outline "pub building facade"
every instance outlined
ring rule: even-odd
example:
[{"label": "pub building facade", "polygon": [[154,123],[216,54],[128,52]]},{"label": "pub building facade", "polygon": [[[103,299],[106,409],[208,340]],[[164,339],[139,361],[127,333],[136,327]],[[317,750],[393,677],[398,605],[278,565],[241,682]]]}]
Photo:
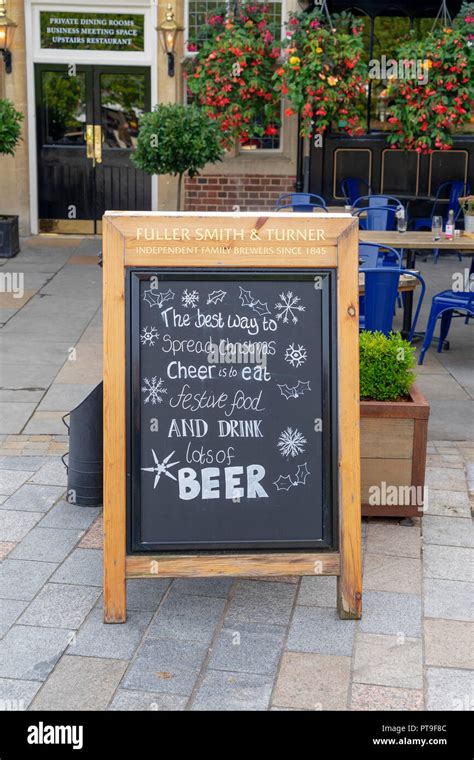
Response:
[{"label": "pub building facade", "polygon": [[[21,234],[53,233],[100,234],[104,210],[175,210],[176,184],[172,176],[148,177],[136,169],[130,157],[136,143],[140,114],[159,103],[187,102],[183,74],[199,43],[199,31],[206,17],[223,8],[223,0],[171,0],[171,10],[177,26],[173,73],[158,30],[169,10],[167,0],[128,0],[123,5],[108,0],[80,2],[25,0],[0,0],[0,8],[17,25],[10,50],[12,57],[10,74],[0,58],[0,97],[9,98],[24,115],[23,138],[14,157],[1,157],[0,213],[19,214]],[[367,90],[367,109],[364,135],[351,137],[332,129],[319,148],[298,137],[297,117],[284,117],[278,133],[229,150],[221,163],[207,167],[197,179],[185,181],[185,210],[219,211],[271,209],[280,194],[302,189],[322,195],[329,204],[344,204],[340,181],[346,176],[362,178],[373,191],[415,200],[432,196],[441,182],[453,179],[474,183],[474,171],[469,156],[474,139],[474,123],[455,137],[453,149],[427,155],[390,149],[386,141],[386,118],[385,81],[372,80]],[[440,7],[440,0],[414,3],[410,0],[362,1],[355,8],[340,0],[328,0],[330,13],[351,9],[364,20],[364,39],[368,60],[391,56],[395,39],[412,27],[420,35],[430,30]],[[267,0],[273,19],[283,30],[289,11],[312,8],[306,0]],[[448,11],[455,16],[460,6],[459,0],[448,0]]]}]

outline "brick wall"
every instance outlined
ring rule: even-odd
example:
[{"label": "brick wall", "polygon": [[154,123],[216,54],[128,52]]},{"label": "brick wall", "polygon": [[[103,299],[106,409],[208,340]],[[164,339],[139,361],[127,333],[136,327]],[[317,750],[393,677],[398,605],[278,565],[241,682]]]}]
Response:
[{"label": "brick wall", "polygon": [[295,176],[258,175],[211,175],[192,179],[185,178],[185,211],[232,211],[234,206],[239,206],[241,211],[249,211],[274,208],[277,199],[282,193],[294,192]]}]

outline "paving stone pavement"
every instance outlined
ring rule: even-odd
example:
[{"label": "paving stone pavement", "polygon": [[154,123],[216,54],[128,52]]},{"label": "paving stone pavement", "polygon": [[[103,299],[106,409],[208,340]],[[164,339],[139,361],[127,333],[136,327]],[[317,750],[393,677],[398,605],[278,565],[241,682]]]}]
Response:
[{"label": "paving stone pavement", "polygon": [[[62,418],[100,379],[100,271],[88,261],[76,264],[98,247],[97,241],[78,241],[76,245],[35,248],[35,240],[25,244],[24,272],[35,275],[23,306],[0,313],[0,347],[5,360],[1,372],[0,404],[9,409],[0,432],[0,709],[133,710],[460,710],[473,709],[473,600],[471,508],[474,502],[474,435],[466,428],[474,387],[455,347],[448,357],[430,352],[419,379],[433,405],[434,414],[428,451],[428,502],[424,516],[408,528],[391,519],[364,519],[364,611],[362,621],[340,621],[336,614],[335,578],[191,579],[134,580],[127,583],[128,622],[122,626],[102,624],[102,511],[77,507],[65,502],[66,477],[61,457],[68,449]],[[429,273],[436,285],[456,264],[442,261]],[[1,266],[22,272],[22,257]],[[463,325],[452,328],[457,340],[466,341]],[[450,426],[450,404],[458,409]],[[67,354],[72,345],[76,350],[73,362]],[[63,322],[53,334],[58,314]]]}]

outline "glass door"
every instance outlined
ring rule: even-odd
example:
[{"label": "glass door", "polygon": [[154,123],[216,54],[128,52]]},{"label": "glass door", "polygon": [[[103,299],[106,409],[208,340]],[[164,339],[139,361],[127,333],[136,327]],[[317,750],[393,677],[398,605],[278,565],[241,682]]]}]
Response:
[{"label": "glass door", "polygon": [[39,226],[40,232],[91,234],[101,233],[101,217],[106,210],[149,210],[151,206],[151,179],[133,166],[130,156],[136,146],[139,116],[150,107],[150,82],[149,69],[134,67],[104,67],[39,64],[36,68],[38,163]]}]

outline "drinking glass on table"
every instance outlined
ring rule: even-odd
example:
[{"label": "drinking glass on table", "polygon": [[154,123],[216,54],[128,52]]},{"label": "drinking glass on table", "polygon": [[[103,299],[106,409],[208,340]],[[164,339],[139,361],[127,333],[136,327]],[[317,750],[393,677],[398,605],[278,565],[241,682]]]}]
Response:
[{"label": "drinking glass on table", "polygon": [[441,216],[432,216],[432,239],[435,241],[440,240],[442,231],[443,224],[443,220]]}]

